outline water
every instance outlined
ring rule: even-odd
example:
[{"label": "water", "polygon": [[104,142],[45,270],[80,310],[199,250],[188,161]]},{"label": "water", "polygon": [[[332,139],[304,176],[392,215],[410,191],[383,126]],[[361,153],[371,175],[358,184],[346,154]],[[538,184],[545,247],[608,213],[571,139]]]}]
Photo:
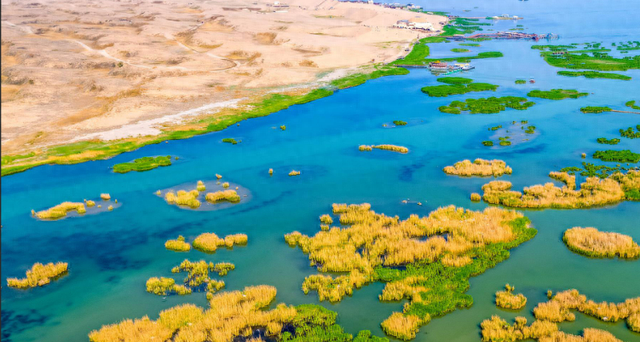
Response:
[{"label": "water", "polygon": [[[580,154],[608,148],[595,142],[597,137],[618,137],[618,129],[640,124],[639,115],[617,113],[582,115],[578,108],[589,105],[607,105],[620,110],[640,92],[640,70],[625,72],[633,81],[604,80],[561,77],[524,41],[485,41],[480,48],[468,47],[474,54],[481,51],[503,51],[505,58],[474,60],[475,70],[459,75],[499,85],[499,91],[431,99],[419,91],[421,87],[438,83],[426,70],[412,70],[409,75],[381,78],[306,105],[294,107],[267,117],[245,121],[222,132],[147,147],[108,160],[72,165],[43,166],[2,179],[2,278],[21,276],[35,262],[67,261],[70,266],[69,275],[45,287],[24,291],[2,287],[2,341],[86,341],[89,331],[125,318],[156,317],[159,311],[187,301],[206,307],[204,293],[163,298],[145,292],[145,282],[151,276],[171,276],[170,269],[185,259],[234,262],[236,269],[224,277],[228,291],[264,283],[278,287],[277,301],[290,304],[317,303],[317,294],[304,295],[300,289],[303,279],[314,272],[301,250],[287,247],[282,235],[297,230],[310,235],[319,230],[318,215],[329,212],[331,203],[371,203],[375,211],[407,218],[412,212],[423,216],[440,206],[452,204],[482,210],[486,204],[469,202],[469,193],[478,192],[487,179],[447,177],[441,168],[466,158],[495,158],[505,160],[515,172],[502,178],[514,183],[514,188],[551,181],[546,174],[566,166],[580,166]],[[479,341],[479,323],[495,313],[507,319],[521,314],[531,319],[530,311],[538,302],[546,300],[545,291],[576,288],[594,300],[620,301],[640,295],[640,262],[590,259],[569,252],[561,241],[563,231],[574,226],[594,226],[601,230],[620,232],[640,241],[637,219],[640,203],[626,202],[599,209],[525,211],[539,232],[535,238],[512,251],[511,258],[470,281],[474,306],[436,319],[421,329],[415,341]],[[470,3],[460,0],[436,4],[428,8],[471,16],[507,14],[525,17],[521,22],[501,21],[492,28],[497,31],[523,24],[526,32],[560,34],[557,44],[602,41],[607,48],[611,42],[639,40],[640,29],[635,16],[640,10],[638,1],[594,2],[562,1],[491,1]],[[220,210],[194,211],[167,205],[154,191],[199,181],[214,181],[216,172],[250,192],[252,200]],[[538,104],[526,111],[508,110],[494,115],[450,115],[437,112],[438,107],[458,99],[511,95],[524,96],[530,89],[572,88],[594,94],[582,98],[557,101],[533,99]],[[402,303],[380,303],[377,298],[384,285],[375,282],[357,291],[338,304],[320,303],[339,313],[338,320],[351,334],[366,328],[382,337],[379,323],[394,311],[402,310]],[[51,222],[36,221],[30,215],[31,209],[41,210],[64,201],[96,198],[102,192],[108,192],[123,205],[114,211]],[[164,249],[164,241],[182,234],[189,240],[205,231],[218,234],[247,233],[249,245],[208,255],[196,251],[177,253]],[[487,128],[502,124],[505,128],[513,121],[528,120],[541,136],[507,148],[486,148],[480,143],[493,135]],[[112,174],[108,168],[114,164],[149,155],[180,156],[173,166],[142,173]],[[609,324],[578,314],[576,322],[560,324],[563,331],[575,333],[588,326],[607,329],[624,341],[640,341],[640,335],[630,332],[623,323]],[[508,282],[530,299],[526,308],[517,313],[498,310],[493,303],[494,293]],[[405,155],[382,151],[358,152],[358,144],[399,144],[411,150]],[[452,56],[457,43],[431,45],[433,56]],[[640,151],[640,142],[625,138],[613,148]],[[408,121],[407,127],[385,128],[381,125],[396,120]],[[230,137],[243,141],[239,145],[223,144],[220,139]],[[536,84],[515,85],[513,80],[535,78]],[[406,198],[423,202],[423,206],[400,203]],[[299,177],[286,176],[293,169],[303,171]],[[272,129],[285,123],[287,130]]]}]

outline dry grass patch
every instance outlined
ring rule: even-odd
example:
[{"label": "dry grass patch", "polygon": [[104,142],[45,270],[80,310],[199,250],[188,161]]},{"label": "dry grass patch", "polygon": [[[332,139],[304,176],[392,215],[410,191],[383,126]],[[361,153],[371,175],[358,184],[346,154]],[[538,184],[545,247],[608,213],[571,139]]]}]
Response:
[{"label": "dry grass patch", "polygon": [[465,176],[469,177],[472,176],[491,176],[498,177],[503,175],[512,173],[511,167],[507,166],[505,162],[501,160],[486,160],[478,158],[472,162],[469,160],[464,160],[456,163],[452,166],[447,166],[444,168],[444,172],[451,175]]},{"label": "dry grass patch", "polygon": [[224,239],[219,237],[213,233],[203,233],[198,236],[193,242],[193,247],[198,250],[208,253],[212,253],[216,251],[218,247],[224,247],[231,248],[235,245],[246,245],[248,240],[247,235],[243,234],[235,234],[226,236]]},{"label": "dry grass patch", "polygon": [[629,236],[612,232],[603,232],[599,231],[595,228],[589,227],[585,228],[575,227],[564,232],[563,240],[569,249],[577,253],[591,257],[606,258],[613,258],[617,256],[620,258],[629,259],[639,258],[640,254],[640,246]]},{"label": "dry grass patch", "polygon": [[549,176],[564,183],[563,187],[559,187],[550,182],[543,185],[536,185],[529,187],[525,187],[523,191],[511,191],[512,184],[507,181],[493,181],[486,184],[481,188],[484,192],[483,199],[488,203],[520,208],[547,208],[566,209],[587,208],[617,203],[626,200],[633,200],[640,189],[640,172],[631,170],[626,174],[616,173],[607,178],[590,177],[580,186],[580,190],[576,190],[575,177],[563,172],[551,172]]},{"label": "dry grass patch", "polygon": [[163,296],[174,293],[180,295],[184,295],[191,294],[192,290],[183,285],[179,285],[175,284],[175,280],[171,278],[161,277],[153,277],[148,279],[146,283],[146,288],[147,292]]},{"label": "dry grass patch", "polygon": [[169,240],[165,242],[165,248],[169,250],[176,251],[188,251],[191,249],[191,245],[189,243],[185,242],[185,238],[184,237],[180,235],[177,239],[173,240]]},{"label": "dry grass patch", "polygon": [[301,171],[292,170],[288,175],[291,176],[297,176],[301,174]]},{"label": "dry grass patch", "polygon": [[41,219],[54,220],[66,217],[68,212],[75,211],[79,214],[83,214],[86,213],[86,209],[84,203],[76,202],[64,202],[60,204],[46,210],[35,212],[34,214],[37,218]]},{"label": "dry grass patch", "polygon": [[67,273],[68,269],[68,263],[62,262],[54,263],[49,263],[45,265],[38,263],[34,264],[31,269],[26,271],[26,277],[21,279],[15,278],[7,278],[7,285],[14,288],[25,289],[39,286],[43,286],[60,277]]},{"label": "dry grass patch", "polygon": [[189,207],[193,209],[200,207],[200,201],[196,198],[200,195],[198,190],[192,190],[188,192],[185,190],[178,190],[177,193],[170,191],[165,194],[165,201],[169,204],[174,204],[180,206],[185,206]]},{"label": "dry grass patch", "polygon": [[405,154],[409,152],[409,149],[405,147],[401,146],[394,145],[388,144],[383,144],[379,145],[360,145],[359,148],[360,151],[372,151],[374,148],[377,149],[395,152],[401,153]]},{"label": "dry grass patch", "polygon": [[[237,194],[236,190],[225,190],[223,191],[218,191],[211,193],[207,193],[205,198],[208,202],[213,203],[217,203],[225,201],[233,203],[238,203],[241,199],[239,195]],[[228,182],[227,185],[228,188]]]},{"label": "dry grass patch", "polygon": [[527,298],[522,294],[512,294],[515,288],[507,283],[505,286],[505,290],[496,292],[496,305],[502,308],[514,310],[520,310],[525,306],[527,302]]}]

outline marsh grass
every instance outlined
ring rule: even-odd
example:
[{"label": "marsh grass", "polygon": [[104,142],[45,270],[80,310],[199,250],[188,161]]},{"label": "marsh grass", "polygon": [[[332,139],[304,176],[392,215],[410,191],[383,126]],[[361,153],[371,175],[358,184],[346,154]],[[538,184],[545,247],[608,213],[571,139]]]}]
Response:
[{"label": "marsh grass", "polygon": [[111,199],[111,198],[110,194],[106,193],[101,193],[100,196],[101,199],[105,201],[107,201]]},{"label": "marsh grass", "polygon": [[204,183],[200,180],[198,180],[196,189],[198,192],[202,192],[206,191],[206,187]]},{"label": "marsh grass", "polygon": [[395,152],[402,153],[404,154],[409,152],[409,149],[405,147],[401,146],[394,145],[388,144],[383,144],[379,145],[360,145],[359,148],[360,151],[372,151],[374,148],[377,149]]},{"label": "marsh grass", "polygon": [[[453,83],[445,85],[425,86],[420,90],[431,97],[446,97],[452,95],[459,95],[468,93],[472,92],[491,91],[496,91],[499,86],[487,83]],[[447,78],[441,78],[437,80],[459,79],[463,79],[465,78],[449,77]]]},{"label": "marsh grass", "polygon": [[555,100],[560,100],[568,98],[576,99],[580,97],[586,96],[589,94],[585,92],[581,93],[576,90],[566,89],[553,89],[549,91],[536,90],[530,91],[526,96]]},{"label": "marsh grass", "polygon": [[30,269],[26,271],[26,277],[21,279],[15,278],[7,278],[7,285],[12,288],[25,289],[40,286],[44,286],[48,284],[53,280],[60,278],[68,272],[68,263],[62,262],[54,263],[49,263],[45,265],[36,262]]},{"label": "marsh grass", "polygon": [[165,248],[169,250],[176,251],[188,251],[191,249],[191,245],[189,243],[185,242],[185,239],[181,234],[177,239],[173,240],[169,240],[165,242]]},{"label": "marsh grass", "polygon": [[588,208],[616,203],[626,200],[635,200],[634,194],[640,189],[640,172],[631,170],[624,174],[617,172],[603,180],[596,177],[590,177],[580,186],[580,190],[576,190],[575,177],[570,175],[566,172],[550,172],[549,177],[564,182],[565,186],[559,187],[550,182],[543,185],[526,186],[522,192],[511,190],[512,184],[507,181],[493,181],[486,184],[481,188],[484,192],[483,199],[488,203],[520,208],[543,208],[566,209]]},{"label": "marsh grass", "polygon": [[527,302],[527,298],[522,294],[514,294],[513,292],[515,288],[506,283],[505,290],[496,292],[496,305],[501,308],[513,310],[520,310],[525,306]]},{"label": "marsh grass", "polygon": [[468,99],[465,101],[452,101],[449,105],[438,107],[440,112],[452,114],[461,114],[462,111],[468,111],[472,114],[491,114],[498,113],[505,110],[508,108],[519,110],[525,110],[534,105],[535,105],[535,102],[529,101],[523,97],[506,96],[504,97],[496,97],[472,99]]},{"label": "marsh grass", "polygon": [[124,163],[120,163],[113,166],[113,171],[117,173],[127,173],[133,171],[141,172],[151,170],[160,167],[167,166],[171,166],[171,156],[159,156],[157,157],[144,157],[136,159],[131,162]]},{"label": "marsh grass", "polygon": [[172,191],[168,191],[165,195],[165,201],[169,204],[174,204],[180,206],[185,206],[189,207],[193,209],[200,207],[200,201],[196,198],[199,196],[199,192],[197,190],[193,190],[188,192],[185,190],[178,190],[176,194]]},{"label": "marsh grass", "polygon": [[491,176],[498,177],[503,175],[512,173],[511,167],[507,166],[505,162],[501,160],[486,160],[478,158],[472,162],[469,160],[464,160],[456,163],[452,166],[446,166],[443,170],[446,174],[470,177],[471,176]]},{"label": "marsh grass", "polygon": [[220,238],[214,233],[203,233],[198,236],[193,242],[193,247],[198,250],[207,253],[212,253],[216,251],[218,247],[224,247],[231,248],[235,245],[246,245],[248,240],[247,235],[243,234],[235,234],[229,235],[224,238]]},{"label": "marsh grass", "polygon": [[640,153],[635,153],[628,150],[607,150],[605,151],[597,151],[593,154],[593,158],[602,160],[603,161],[615,162],[628,163],[638,163],[640,160]]},{"label": "marsh grass", "polygon": [[582,113],[597,113],[610,112],[613,110],[609,107],[603,106],[588,106],[586,107],[579,108]]},{"label": "marsh grass", "polygon": [[402,313],[395,313],[383,323],[383,328],[388,335],[410,340],[420,326],[429,322],[430,318],[443,315],[457,308],[472,306],[473,299],[464,293],[468,288],[468,278],[479,274],[509,257],[508,250],[533,237],[537,231],[528,227],[528,220],[518,213],[497,208],[487,208],[481,213],[451,206],[437,209],[427,217],[412,215],[406,220],[375,213],[368,203],[357,205],[333,204],[333,213],[338,215],[341,226],[322,230],[312,237],[296,232],[285,235],[285,241],[290,246],[298,246],[309,258],[311,266],[316,266],[320,272],[342,273],[337,276],[319,274],[308,276],[302,284],[303,292],[317,291],[319,300],[338,302],[358,288],[375,281],[388,283],[379,300],[394,300],[409,299]]},{"label": "marsh grass", "polygon": [[328,214],[324,214],[320,216],[320,221],[321,223],[329,225],[333,223],[333,221],[332,217]]},{"label": "marsh grass", "polygon": [[233,203],[238,203],[241,199],[239,195],[237,194],[236,190],[224,190],[222,191],[218,191],[211,193],[207,193],[205,197],[206,201],[212,203],[219,203],[225,201]]},{"label": "marsh grass", "polygon": [[185,295],[189,294],[193,291],[183,285],[179,285],[175,284],[175,280],[173,278],[159,277],[152,277],[147,280],[146,285],[146,291],[157,295],[164,296],[174,293],[180,295]]},{"label": "marsh grass", "polygon": [[84,203],[76,202],[64,202],[51,208],[41,211],[35,212],[35,216],[40,219],[49,220],[54,220],[62,218],[67,216],[68,212],[75,211],[79,214],[83,214],[86,213],[86,209]]},{"label": "marsh grass", "polygon": [[373,149],[373,147],[368,145],[360,145],[359,147],[359,151],[372,151]]},{"label": "marsh grass", "polygon": [[291,176],[297,176],[301,174],[301,171],[292,170],[288,175]]},{"label": "marsh grass", "polygon": [[585,228],[577,227],[566,230],[563,236],[563,240],[569,249],[577,253],[591,257],[602,258],[615,258],[616,256],[622,259],[634,259],[640,257],[640,246],[629,236],[612,232],[603,232],[599,231],[595,228],[589,227]]}]

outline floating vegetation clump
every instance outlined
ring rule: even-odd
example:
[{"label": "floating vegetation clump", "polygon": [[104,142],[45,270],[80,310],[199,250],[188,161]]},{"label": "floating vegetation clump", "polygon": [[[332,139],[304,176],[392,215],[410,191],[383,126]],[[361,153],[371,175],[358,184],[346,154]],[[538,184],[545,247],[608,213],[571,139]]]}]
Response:
[{"label": "floating vegetation clump", "polygon": [[196,262],[192,262],[186,259],[179,265],[173,268],[171,273],[178,273],[184,271],[188,272],[187,276],[184,280],[185,284],[192,288],[197,288],[211,280],[209,277],[209,272],[215,272],[222,276],[227,274],[229,270],[235,269],[235,265],[228,263],[223,263],[215,264],[212,262],[207,263],[204,259]]},{"label": "floating vegetation clump", "polygon": [[291,170],[293,171],[290,171],[288,175],[291,176],[297,176],[301,174],[301,171]]},{"label": "floating vegetation clump", "polygon": [[76,202],[64,202],[51,208],[41,211],[35,212],[34,214],[38,219],[54,220],[66,217],[68,212],[75,211],[79,214],[83,214],[86,213],[86,209],[84,203]]},{"label": "floating vegetation clump", "polygon": [[85,203],[87,207],[94,207],[95,205],[95,201],[91,200],[85,200]]},{"label": "floating vegetation clump", "polygon": [[468,111],[472,114],[494,114],[506,110],[507,107],[512,109],[523,110],[527,109],[535,104],[535,102],[529,101],[525,98],[521,97],[506,96],[504,97],[496,97],[473,99],[468,99],[465,101],[454,101],[446,106],[442,106],[438,108],[441,112],[453,114],[459,114],[463,111]]},{"label": "floating vegetation clump", "polygon": [[626,80],[630,80],[633,78],[628,76],[614,73],[606,73],[594,71],[558,71],[557,74],[562,76],[577,77],[583,76],[586,78],[594,79],[596,78],[611,79]]},{"label": "floating vegetation clump", "polygon": [[204,183],[200,180],[197,182],[197,186],[196,190],[199,192],[203,192],[206,191],[206,187]]},{"label": "floating vegetation clump", "polygon": [[580,97],[586,96],[589,94],[585,92],[581,93],[576,90],[560,89],[553,89],[549,91],[536,90],[530,91],[526,96],[555,100],[560,100],[568,98],[576,99]]},{"label": "floating vegetation clump", "polygon": [[634,127],[630,127],[626,129],[627,130],[621,129],[619,130],[622,137],[633,139],[640,138],[640,125],[637,125],[635,128],[635,132],[633,128]]},{"label": "floating vegetation clump", "polygon": [[101,193],[100,196],[101,199],[105,201],[107,201],[111,199],[111,198],[110,194],[106,193]]},{"label": "floating vegetation clump", "polygon": [[247,235],[243,234],[235,234],[226,236],[224,239],[219,237],[213,233],[203,233],[198,236],[192,243],[194,248],[203,252],[212,253],[216,251],[218,247],[226,246],[227,248],[231,248],[235,245],[246,245],[248,240]]},{"label": "floating vegetation clump", "polygon": [[207,193],[205,198],[207,202],[214,203],[218,203],[224,201],[234,203],[238,203],[241,199],[239,195],[237,194],[236,190],[222,190],[224,191],[219,191],[211,193]]},{"label": "floating vegetation clump", "polygon": [[284,131],[285,129],[286,131],[286,126],[285,125],[281,125],[280,128],[280,129]]},{"label": "floating vegetation clump", "polygon": [[615,138],[609,139],[602,137],[597,139],[597,142],[603,144],[615,145],[619,143],[620,141],[620,139]]},{"label": "floating vegetation clump", "polygon": [[569,69],[584,69],[600,71],[625,71],[629,69],[640,69],[640,56],[617,58],[608,55],[609,50],[599,46],[597,47],[593,46],[587,50],[566,50],[560,49],[549,51],[541,51],[541,55],[548,64],[557,67]]},{"label": "floating vegetation clump", "polygon": [[452,52],[457,53],[462,53],[469,52],[472,50],[461,48],[455,48],[451,49]]},{"label": "floating vegetation clump", "polygon": [[515,310],[520,310],[526,305],[527,299],[523,294],[515,294],[512,292],[516,289],[512,286],[506,283],[505,290],[496,292],[496,305],[501,308]]},{"label": "floating vegetation clump", "polygon": [[165,296],[169,294],[186,295],[192,293],[191,289],[183,285],[176,285],[174,278],[159,277],[152,277],[147,280],[146,285],[146,291],[158,295]]},{"label": "floating vegetation clump", "polygon": [[501,160],[486,160],[478,158],[472,162],[469,160],[464,160],[456,163],[452,166],[447,166],[444,168],[444,172],[451,175],[465,176],[469,177],[472,176],[491,176],[498,177],[503,175],[512,173],[511,167],[507,166],[505,162]]},{"label": "floating vegetation clump", "polygon": [[633,109],[640,110],[640,106],[636,105],[636,101],[634,100],[633,100],[625,103],[625,107],[626,106]]},{"label": "floating vegetation clump", "polygon": [[171,166],[171,156],[160,156],[156,157],[144,157],[136,159],[131,162],[117,164],[113,166],[113,171],[117,173],[125,173],[133,171],[141,172],[151,170],[160,167],[167,166]]},{"label": "floating vegetation clump", "polygon": [[619,165],[612,167],[604,165],[596,165],[592,163],[582,162],[582,168],[576,167],[566,167],[561,169],[560,172],[566,172],[571,175],[575,175],[578,171],[581,176],[593,177],[606,178],[610,176],[611,174],[619,172],[633,170],[637,171],[640,170],[636,167],[624,167]]},{"label": "floating vegetation clump", "polygon": [[167,192],[165,195],[165,199],[168,204],[175,204],[179,206],[186,206],[192,208],[196,208],[200,207],[200,201],[196,198],[199,196],[199,192],[196,190],[192,190],[188,192],[184,190],[178,190],[177,194],[171,191]]},{"label": "floating vegetation clump", "polygon": [[515,84],[526,84],[527,82],[528,81],[521,79],[519,79],[515,81]]},{"label": "floating vegetation clump", "polygon": [[483,341],[492,342],[515,341],[533,339],[542,342],[556,342],[561,341],[582,342],[622,342],[607,331],[590,328],[584,329],[582,337],[559,332],[558,323],[575,320],[575,314],[570,310],[574,310],[603,321],[615,323],[621,320],[626,320],[629,329],[636,332],[640,332],[640,327],[637,323],[640,319],[640,297],[628,299],[621,303],[595,302],[580,294],[576,289],[558,292],[555,296],[549,293],[550,301],[539,304],[533,311],[536,320],[528,327],[526,317],[516,317],[515,322],[512,326],[496,315],[481,323]]},{"label": "floating vegetation clump", "polygon": [[[446,97],[452,95],[456,95],[465,94],[470,92],[491,91],[495,91],[499,86],[487,83],[470,83],[466,84],[462,83],[453,83],[448,85],[444,85],[426,86],[420,89],[422,92],[432,97]],[[454,79],[453,77],[443,79]],[[463,79],[461,78],[454,78],[457,79]]]},{"label": "floating vegetation clump", "polygon": [[629,150],[607,150],[605,151],[597,151],[593,154],[593,158],[602,160],[603,161],[615,162],[628,163],[636,163],[640,161],[640,154],[632,152]]},{"label": "floating vegetation clump", "polygon": [[489,141],[491,140],[487,141],[483,141],[482,143],[485,147],[486,146],[490,147],[495,145],[494,144],[493,141]]},{"label": "floating vegetation clump", "polygon": [[427,217],[412,215],[406,220],[375,213],[367,203],[359,205],[333,204],[333,214],[339,214],[339,222],[345,227],[334,227],[327,231],[321,231],[311,237],[295,232],[285,235],[285,241],[291,246],[299,246],[320,272],[342,272],[337,276],[318,274],[307,277],[302,286],[304,292],[317,291],[320,300],[339,301],[346,295],[351,295],[354,290],[374,281],[381,281],[387,283],[379,300],[394,300],[409,299],[402,313],[395,313],[382,323],[383,331],[392,336],[404,339],[412,339],[420,325],[428,323],[431,317],[441,316],[458,308],[470,307],[474,300],[464,293],[469,289],[468,279],[483,272],[509,257],[509,250],[530,239],[536,234],[536,230],[529,227],[529,220],[518,212],[490,207],[481,212],[466,210],[452,206],[437,209]]},{"label": "floating vegetation clump", "polygon": [[566,184],[561,188],[550,182],[543,185],[535,185],[524,188],[523,192],[511,190],[512,184],[507,181],[493,181],[486,184],[481,188],[484,192],[483,199],[489,203],[518,208],[542,208],[569,209],[588,208],[616,203],[626,200],[640,200],[640,172],[631,169],[626,174],[616,173],[602,180],[596,177],[590,177],[580,186],[580,190],[576,190],[575,177],[565,172],[551,172],[549,176]]},{"label": "floating vegetation clump", "polygon": [[588,106],[586,107],[579,108],[582,113],[597,113],[610,112],[613,110],[609,107],[603,106]]},{"label": "floating vegetation clump", "polygon": [[394,145],[388,144],[383,144],[379,145],[360,145],[359,148],[360,151],[372,151],[373,149],[377,149],[395,152],[402,153],[404,154],[409,152],[409,149],[405,147],[401,146]]},{"label": "floating vegetation clump", "polygon": [[238,143],[238,141],[237,141],[233,138],[223,138],[222,141],[224,143],[230,143],[234,145]]},{"label": "floating vegetation clump", "polygon": [[622,259],[634,259],[640,257],[640,246],[629,236],[612,232],[603,232],[591,227],[583,228],[577,227],[566,230],[563,236],[563,240],[570,250],[583,255],[591,257],[604,258],[613,258],[617,256]]},{"label": "floating vegetation clump", "polygon": [[397,126],[402,126],[407,125],[407,122],[405,121],[399,120],[395,120],[394,119],[393,124]]},{"label": "floating vegetation clump", "polygon": [[68,263],[64,262],[59,262],[55,263],[49,263],[45,265],[36,262],[31,269],[26,271],[26,277],[21,279],[15,278],[7,278],[7,286],[14,288],[24,289],[47,285],[53,280],[55,280],[66,274],[68,270]]},{"label": "floating vegetation clump", "polygon": [[177,239],[173,240],[169,240],[165,242],[165,248],[169,250],[176,251],[188,251],[191,249],[191,245],[189,243],[185,242],[185,239],[181,234]]},{"label": "floating vegetation clump", "polygon": [[470,196],[471,201],[476,202],[482,201],[481,200],[482,198],[480,194],[476,193],[472,193]]},{"label": "floating vegetation clump", "polygon": [[324,214],[320,216],[320,219],[321,223],[329,225],[333,223],[333,221],[332,217],[328,214]]},{"label": "floating vegetation clump", "polygon": [[314,341],[367,342],[387,342],[387,339],[375,337],[368,331],[362,331],[355,337],[345,332],[342,327],[336,324],[337,314],[320,306],[308,304],[295,307],[279,304],[269,311],[265,311],[276,297],[277,291],[275,287],[264,285],[245,287],[242,291],[231,291],[212,295],[208,298],[210,309],[204,310],[192,304],[184,304],[162,311],[156,321],[152,321],[146,316],[140,319],[132,320],[128,319],[116,324],[106,325],[89,333],[90,342],[135,341],[174,341],[178,342],[210,340],[220,342],[231,342],[235,340],[262,342],[263,338],[251,339],[258,327],[266,340],[289,341],[293,342]]}]

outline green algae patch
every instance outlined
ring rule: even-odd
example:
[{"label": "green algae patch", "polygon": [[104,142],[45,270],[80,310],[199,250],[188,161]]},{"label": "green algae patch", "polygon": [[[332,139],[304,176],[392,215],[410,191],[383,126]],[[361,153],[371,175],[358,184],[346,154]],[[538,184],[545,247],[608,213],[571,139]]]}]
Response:
[{"label": "green algae patch", "polygon": [[288,342],[319,341],[350,342],[389,342],[386,338],[375,337],[368,331],[361,331],[355,337],[336,324],[337,313],[317,305],[307,304],[294,307],[284,304],[270,306],[275,299],[277,292],[275,287],[264,285],[246,287],[240,291],[228,291],[209,296],[210,309],[204,310],[193,304],[183,304],[161,311],[157,320],[153,321],[146,316],[140,319],[132,320],[128,319],[118,323],[103,326],[89,334],[89,341],[94,342],[127,341],[194,341],[193,336],[215,336],[215,341],[230,341],[239,340],[258,341],[251,336],[259,335],[270,341]]},{"label": "green algae patch", "polygon": [[446,97],[452,95],[456,95],[465,94],[470,92],[491,91],[495,91],[499,86],[487,83],[469,83],[467,84],[458,84],[444,85],[428,86],[421,88],[422,92],[432,97]]},{"label": "green algae patch", "polygon": [[454,101],[446,106],[442,106],[438,108],[442,113],[459,114],[464,111],[467,111],[471,114],[495,114],[510,108],[520,110],[525,110],[534,105],[536,102],[529,101],[525,98],[521,97],[506,96],[504,97],[496,97],[473,99],[468,99],[465,101]]},{"label": "green algae patch", "polygon": [[640,154],[632,152],[629,150],[607,150],[605,151],[597,151],[593,154],[593,158],[602,160],[603,161],[613,162],[630,163],[636,163],[640,161]]},{"label": "green algae patch", "polygon": [[603,79],[632,80],[632,77],[620,74],[612,73],[608,73],[593,71],[558,71],[557,74],[562,76],[573,77],[583,77],[591,79],[596,79],[598,78]]},{"label": "green algae patch", "polygon": [[511,190],[512,184],[507,181],[493,181],[483,185],[483,200],[488,203],[502,205],[507,207],[541,209],[545,208],[562,209],[583,209],[613,204],[628,200],[639,200],[634,195],[640,191],[640,171],[630,170],[625,174],[617,172],[606,178],[589,177],[580,186],[580,190],[576,190],[576,184],[575,177],[565,172],[551,172],[548,176],[565,184],[561,188],[552,183],[540,184],[527,187],[521,192]]},{"label": "green algae patch", "polygon": [[312,265],[316,265],[320,272],[343,273],[337,276],[319,274],[308,276],[302,286],[303,292],[317,291],[320,300],[339,301],[356,289],[375,281],[385,282],[386,286],[379,297],[380,301],[396,301],[408,299],[403,312],[396,312],[381,324],[388,335],[407,340],[414,338],[419,327],[429,322],[431,318],[444,315],[458,308],[470,307],[474,300],[465,293],[469,287],[469,278],[482,273],[510,256],[508,250],[534,237],[537,231],[529,226],[529,220],[519,213],[497,208],[488,208],[481,212],[477,212],[451,206],[437,209],[427,217],[412,215],[406,220],[375,213],[367,203],[358,205],[333,204],[333,213],[339,215],[339,221],[342,226],[319,232],[314,236],[307,236],[297,232],[285,235],[285,241],[291,246],[298,246],[309,258]]},{"label": "green algae patch", "polygon": [[611,232],[602,232],[592,227],[583,228],[579,227],[574,227],[564,232],[563,241],[571,251],[590,257],[599,258],[613,258],[618,257],[621,259],[635,259],[640,257],[640,246],[629,236],[622,234]]},{"label": "green algae patch", "polygon": [[579,108],[582,113],[597,113],[610,112],[613,110],[609,107],[603,106],[588,106],[586,107]]},{"label": "green algae patch", "polygon": [[586,96],[589,94],[585,92],[578,92],[577,90],[559,89],[553,89],[549,91],[536,90],[530,91],[526,96],[555,100],[560,100],[568,98],[576,99],[580,97]]},{"label": "green algae patch", "polygon": [[68,270],[68,263],[64,262],[58,262],[56,263],[49,263],[45,265],[40,263],[35,263],[32,268],[26,271],[26,277],[21,279],[15,278],[7,278],[7,284],[9,287],[21,289],[26,289],[35,287],[48,285],[53,280],[55,280],[67,274]]},{"label": "green algae patch", "polygon": [[162,166],[171,166],[171,156],[159,156],[157,157],[144,157],[136,159],[131,162],[117,164],[113,166],[113,171],[117,173],[127,173],[133,171],[140,172],[144,171],[148,171]]}]

